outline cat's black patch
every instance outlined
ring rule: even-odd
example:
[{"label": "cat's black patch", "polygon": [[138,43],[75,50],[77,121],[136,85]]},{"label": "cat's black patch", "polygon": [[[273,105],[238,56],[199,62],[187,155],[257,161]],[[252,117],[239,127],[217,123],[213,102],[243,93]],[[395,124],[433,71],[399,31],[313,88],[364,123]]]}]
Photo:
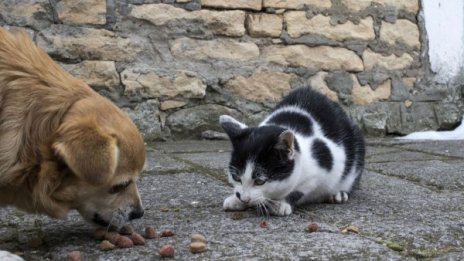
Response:
[{"label": "cat's black patch", "polygon": [[[288,151],[276,149],[275,146],[279,140],[279,135],[287,129],[276,126],[260,126],[262,127],[249,128],[245,129],[243,134],[232,140],[233,148],[229,169],[237,171],[241,176],[244,172],[248,161],[254,163],[254,170],[252,176],[254,178],[259,177],[264,177],[269,181],[286,179],[292,173],[294,166],[294,160],[288,158]],[[296,140],[295,139],[294,149],[299,148]]]},{"label": "cat's black patch", "polygon": [[333,158],[330,150],[327,146],[326,143],[319,139],[315,139],[312,145],[311,152],[312,152],[312,156],[316,159],[320,167],[321,167],[329,171],[332,169],[333,163]]},{"label": "cat's black patch", "polygon": [[299,191],[293,191],[285,198],[286,202],[288,202],[293,208],[299,200],[304,196],[304,193],[303,193]]},{"label": "cat's black patch", "polygon": [[365,148],[364,141],[362,134],[358,127],[350,120],[342,108],[339,104],[329,99],[325,96],[309,88],[305,87],[297,89],[286,96],[276,107],[274,111],[287,106],[295,106],[308,112],[320,126],[325,137],[344,147],[346,156],[346,162],[343,174],[343,178],[347,175],[356,164],[357,169],[362,169],[364,165]]},{"label": "cat's black patch", "polygon": [[300,113],[286,111],[282,111],[271,117],[267,122],[267,124],[273,124],[281,126],[284,126],[296,131],[298,133],[307,136],[311,136],[313,133],[313,129],[311,120],[306,116]]}]

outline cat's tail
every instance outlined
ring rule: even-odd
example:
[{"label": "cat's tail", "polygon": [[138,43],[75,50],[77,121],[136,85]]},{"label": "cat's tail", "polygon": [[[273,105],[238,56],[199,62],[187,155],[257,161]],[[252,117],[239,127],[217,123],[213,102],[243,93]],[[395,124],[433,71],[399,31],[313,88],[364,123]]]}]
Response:
[{"label": "cat's tail", "polygon": [[396,138],[398,139],[409,140],[464,140],[464,115],[461,121],[461,122],[461,123],[458,127],[451,131],[431,131],[415,132],[402,137]]}]

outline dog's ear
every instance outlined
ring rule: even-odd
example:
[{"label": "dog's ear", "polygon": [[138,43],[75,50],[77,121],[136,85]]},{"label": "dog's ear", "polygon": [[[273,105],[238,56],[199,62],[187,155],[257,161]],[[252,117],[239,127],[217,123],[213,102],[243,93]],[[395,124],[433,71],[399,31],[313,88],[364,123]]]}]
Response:
[{"label": "dog's ear", "polygon": [[52,146],[56,155],[61,158],[72,171],[79,177],[93,185],[101,185],[107,182],[114,174],[117,166],[118,158],[118,150],[117,141],[115,137],[98,128],[96,122],[91,121],[89,122],[80,122],[80,124],[73,124],[70,126],[63,126],[58,130],[59,136]]}]

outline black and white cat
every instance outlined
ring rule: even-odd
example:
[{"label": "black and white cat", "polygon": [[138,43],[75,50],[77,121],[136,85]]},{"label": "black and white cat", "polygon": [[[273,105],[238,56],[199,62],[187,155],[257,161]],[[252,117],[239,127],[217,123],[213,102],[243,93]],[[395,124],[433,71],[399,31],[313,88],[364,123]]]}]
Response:
[{"label": "black and white cat", "polygon": [[343,203],[347,201],[351,191],[359,184],[364,165],[365,148],[364,141],[361,131],[351,121],[340,106],[319,93],[308,88],[300,88],[295,90],[283,99],[258,127],[249,127],[229,116],[225,115],[220,116],[220,123],[232,142],[233,150],[229,166],[229,180],[234,187],[234,193],[225,200],[223,206],[225,210],[242,210],[250,206],[256,206],[267,211],[272,214],[282,216],[292,214],[293,207],[309,202],[316,202],[327,201],[338,203]]}]

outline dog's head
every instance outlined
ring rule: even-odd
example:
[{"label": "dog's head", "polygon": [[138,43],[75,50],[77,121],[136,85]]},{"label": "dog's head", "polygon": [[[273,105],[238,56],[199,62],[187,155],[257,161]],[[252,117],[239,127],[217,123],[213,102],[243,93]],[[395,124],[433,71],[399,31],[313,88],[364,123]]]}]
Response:
[{"label": "dog's head", "polygon": [[144,212],[136,183],[139,175],[143,168],[145,159],[144,142],[139,132],[127,115],[103,97],[95,96],[79,100],[70,108],[62,122],[52,145],[54,162],[61,179],[51,196],[55,202],[61,202],[71,209],[77,209],[85,219],[104,226],[111,224],[119,225],[129,220],[141,217]]}]

